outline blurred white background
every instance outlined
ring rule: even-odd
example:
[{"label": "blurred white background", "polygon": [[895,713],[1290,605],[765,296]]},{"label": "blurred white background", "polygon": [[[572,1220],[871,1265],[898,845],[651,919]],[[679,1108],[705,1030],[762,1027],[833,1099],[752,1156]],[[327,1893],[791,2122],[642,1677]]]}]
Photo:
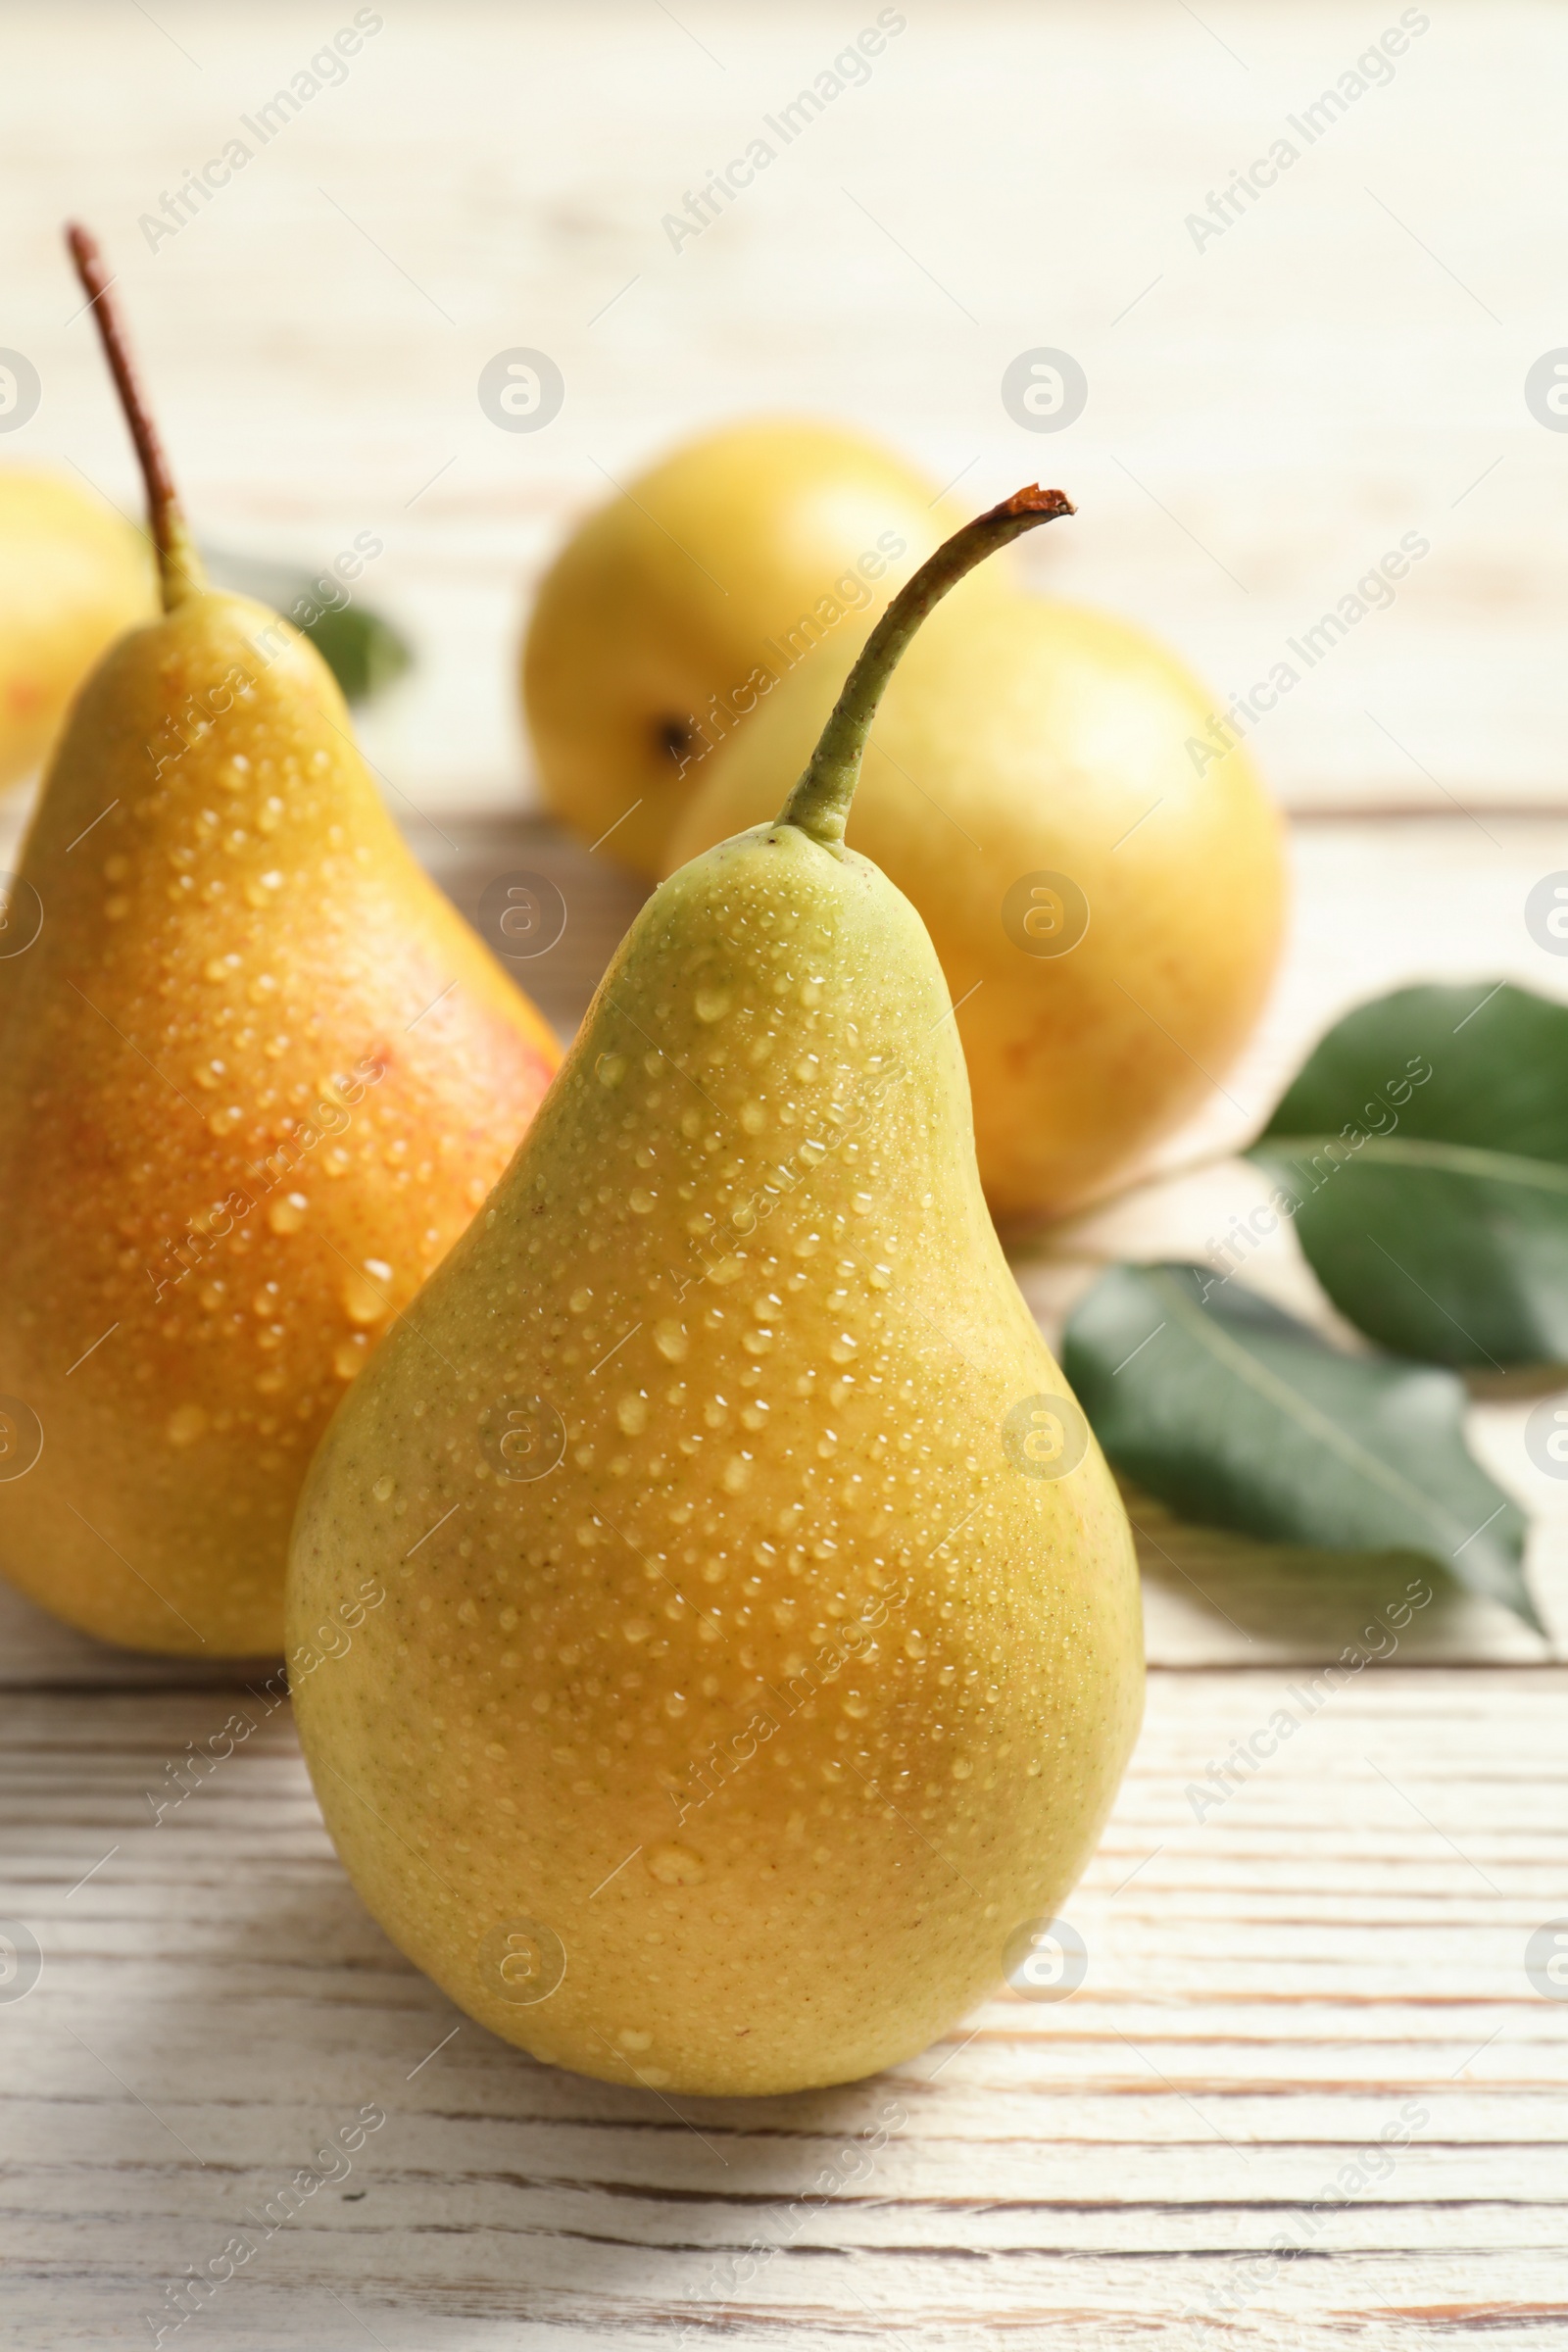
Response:
[{"label": "blurred white background", "polygon": [[[59,237],[70,214],[96,229],[118,270],[182,488],[209,541],[318,564],[369,528],[386,542],[362,590],[415,637],[420,666],[364,725],[376,761],[421,807],[470,811],[526,806],[532,792],[513,696],[514,650],[532,581],[575,514],[679,437],[740,413],[806,408],[853,419],[898,442],[977,506],[1037,475],[1070,490],[1081,520],[1031,545],[1033,576],[1058,593],[1134,613],[1182,650],[1224,701],[1252,684],[1407,531],[1431,542],[1391,607],[1369,612],[1260,725],[1256,755],[1293,807],[1561,806],[1568,731],[1568,440],[1526,408],[1527,370],[1568,339],[1568,237],[1559,156],[1568,13],[1527,0],[1267,6],[1246,0],[1062,6],[901,2],[883,53],[787,146],[763,127],[879,17],[872,0],[774,9],[645,0],[571,8],[397,0],[359,11],[363,47],[265,141],[246,125],[356,19],[348,0],[243,10],[167,0],[67,1],[8,20],[0,122],[5,261],[0,341],[33,361],[44,396],[0,458],[74,464],[122,504],[136,504],[128,450]],[[542,431],[503,432],[480,410],[479,371],[501,349],[545,350],[565,378],[563,410]],[[1055,434],[1024,430],[1000,397],[1007,363],[1040,345],[1073,354],[1090,385],[1083,416]],[[760,135],[779,151],[722,216],[675,249],[663,219]],[[1187,222],[1283,137],[1298,157],[1222,233],[1198,237]],[[161,205],[237,136],[252,155],[173,234]],[[1304,112],[1348,77],[1368,83],[1340,114]]]}]

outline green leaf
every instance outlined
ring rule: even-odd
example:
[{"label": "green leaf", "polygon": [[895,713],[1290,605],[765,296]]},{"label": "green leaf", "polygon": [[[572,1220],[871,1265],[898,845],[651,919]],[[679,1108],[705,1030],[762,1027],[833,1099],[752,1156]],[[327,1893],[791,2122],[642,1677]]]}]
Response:
[{"label": "green leaf", "polygon": [[1413,987],[1357,1008],[1322,1039],[1248,1154],[1274,1175],[1276,1211],[1294,1217],[1303,1250],[1334,1305],[1372,1339],[1395,1353],[1468,1368],[1568,1363],[1568,1008],[1507,983]]},{"label": "green leaf", "polygon": [[406,641],[382,616],[367,607],[321,609],[315,619],[301,623],[332,670],[347,701],[356,703],[373,698],[412,665],[413,654]]},{"label": "green leaf", "polygon": [[373,698],[413,664],[413,651],[401,634],[375,611],[359,603],[337,602],[346,592],[325,573],[314,577],[287,565],[209,548],[202,550],[215,584],[270,605],[309,636],[331,669],[346,700],[353,704]]},{"label": "green leaf", "polygon": [[1198,1266],[1166,1264],[1113,1267],[1078,1305],[1064,1336],[1063,1368],[1110,1462],[1187,1519],[1285,1544],[1365,1554],[1398,1551],[1436,1561],[1464,1586],[1500,1601],[1541,1630],[1522,1571],[1526,1518],[1468,1453],[1462,1437],[1465,1391],[1452,1374],[1418,1365],[1352,1359],[1261,1298]]}]

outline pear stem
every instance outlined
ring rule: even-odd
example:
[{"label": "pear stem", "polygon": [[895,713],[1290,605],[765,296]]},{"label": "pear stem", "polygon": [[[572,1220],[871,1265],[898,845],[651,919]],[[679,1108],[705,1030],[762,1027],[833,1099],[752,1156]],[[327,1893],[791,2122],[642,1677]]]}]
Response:
[{"label": "pear stem", "polygon": [[884,612],[853,667],[809,761],[784,807],[779,821],[796,826],[829,848],[842,842],[870,726],[888,681],[914,633],[937,603],[977,564],[1016,537],[1043,523],[1077,512],[1063,493],[1028,485],[950,537],[913,574]]},{"label": "pear stem", "polygon": [[137,456],[146,488],[151,532],[158,553],[164,608],[168,611],[207,586],[204,569],[190,535],[162,444],[130,352],[122,316],[110,291],[113,282],[96,242],[78,223],[67,227],[67,239],[82,288],[87,294]]}]

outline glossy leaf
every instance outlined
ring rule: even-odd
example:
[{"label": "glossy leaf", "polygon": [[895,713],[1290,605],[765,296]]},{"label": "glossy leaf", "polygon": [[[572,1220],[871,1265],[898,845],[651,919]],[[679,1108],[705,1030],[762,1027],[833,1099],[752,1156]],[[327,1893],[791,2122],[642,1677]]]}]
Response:
[{"label": "glossy leaf", "polygon": [[1321,1040],[1249,1154],[1276,1179],[1275,1211],[1293,1218],[1304,1252],[1336,1307],[1373,1340],[1396,1353],[1457,1366],[1492,1368],[1568,1361],[1568,1008],[1507,984],[1405,989],[1351,1012]]},{"label": "glossy leaf", "polygon": [[370,700],[411,666],[413,655],[406,641],[378,612],[360,605],[341,609],[327,608],[301,624],[332,670],[345,697],[351,704]]},{"label": "glossy leaf", "polygon": [[1354,1553],[1405,1552],[1438,1562],[1463,1585],[1496,1599],[1539,1628],[1522,1570],[1525,1517],[1469,1454],[1463,1437],[1464,1389],[1453,1375],[1434,1368],[1350,1357],[1239,1283],[1187,1264],[1113,1267],[1085,1298],[1067,1325],[1063,1368],[1111,1463],[1188,1519],[1285,1544]]}]

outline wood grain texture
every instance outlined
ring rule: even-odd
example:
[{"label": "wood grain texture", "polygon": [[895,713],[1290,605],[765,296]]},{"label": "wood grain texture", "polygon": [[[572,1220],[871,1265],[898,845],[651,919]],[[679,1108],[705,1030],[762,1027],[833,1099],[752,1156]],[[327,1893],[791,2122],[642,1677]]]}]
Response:
[{"label": "wood grain texture", "polygon": [[[1568,2082],[1568,2007],[1537,1995],[1523,1971],[1526,1938],[1568,1906],[1568,1677],[1552,1669],[1368,1673],[1335,1691],[1278,1673],[1153,1674],[1145,1734],[1103,1844],[1067,1913],[1089,1952],[1083,1986],[1060,2003],[993,2000],[937,2048],[866,2085],[739,2105],[612,2089],[539,2067],[471,2025],[399,1957],[361,1911],[327,1846],[286,1718],[238,1690],[14,1698],[0,1734],[8,1905],[39,1938],[44,1973],[26,1999],[0,2005],[8,2340],[30,2347],[136,2343],[173,2315],[166,2290],[245,2231],[257,2251],[169,2340],[184,2347],[448,2347],[771,2342],[785,2326],[810,2347],[904,2337],[925,2346],[1200,2344],[1438,2346],[1470,2329],[1554,2346],[1568,2321],[1563,2098]],[[169,1762],[246,1714],[257,1726],[181,1806],[150,1819]],[[1284,1709],[1299,1726],[1225,1801],[1194,1818],[1211,1764]],[[334,2175],[268,2236],[266,2206],[302,2170]],[[317,2153],[368,2106],[386,2115],[344,2169]]]}]

